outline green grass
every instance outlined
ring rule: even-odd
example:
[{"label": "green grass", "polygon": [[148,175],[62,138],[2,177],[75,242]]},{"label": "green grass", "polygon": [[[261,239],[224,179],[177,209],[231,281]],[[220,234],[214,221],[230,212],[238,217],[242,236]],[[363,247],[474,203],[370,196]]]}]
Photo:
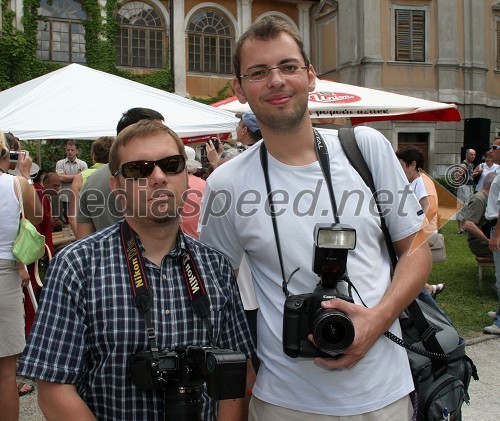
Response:
[{"label": "green grass", "polygon": [[487,311],[496,310],[498,300],[496,293],[492,288],[495,283],[495,272],[493,267],[483,268],[482,290],[479,289],[479,285],[477,264],[474,256],[468,247],[466,237],[457,233],[458,227],[456,221],[451,221],[443,226],[442,233],[445,237],[447,256],[447,262],[435,263],[429,280],[429,284],[446,283],[446,289],[436,297],[437,302],[450,317],[459,334],[467,339],[483,335],[482,329],[493,322],[487,315]]}]

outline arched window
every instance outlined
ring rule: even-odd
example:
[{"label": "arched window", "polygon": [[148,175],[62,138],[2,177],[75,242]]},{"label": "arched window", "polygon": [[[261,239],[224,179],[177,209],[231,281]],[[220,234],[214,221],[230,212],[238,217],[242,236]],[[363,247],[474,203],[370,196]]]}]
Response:
[{"label": "arched window", "polygon": [[189,22],[187,30],[188,38],[188,70],[194,72],[202,72],[228,74],[232,74],[232,59],[234,40],[234,30],[229,23],[228,19],[215,10],[207,9],[200,11],[192,16]]},{"label": "arched window", "polygon": [[158,11],[153,8],[150,4],[139,1],[134,1],[125,4],[120,8],[116,16],[116,20],[119,26],[116,41],[117,65],[127,67],[158,68],[165,68],[165,56],[164,47],[166,39],[166,26]]},{"label": "arched window", "polygon": [[40,0],[40,7],[38,12],[42,19],[38,20],[37,41],[37,57],[45,61],[85,63],[85,31],[82,22],[86,19],[86,15],[82,8],[81,4],[73,0]]}]

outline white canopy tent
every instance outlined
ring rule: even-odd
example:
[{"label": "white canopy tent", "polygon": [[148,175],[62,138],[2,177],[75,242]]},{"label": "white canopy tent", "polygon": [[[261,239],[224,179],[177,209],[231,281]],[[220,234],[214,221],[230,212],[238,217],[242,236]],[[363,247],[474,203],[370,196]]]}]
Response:
[{"label": "white canopy tent", "polygon": [[[329,120],[350,118],[352,125],[373,121],[388,120],[450,121],[460,121],[460,115],[455,104],[442,103],[384,91],[340,83],[327,80],[316,79],[316,86],[314,91],[310,93],[308,106],[311,118],[319,122],[329,122]],[[251,111],[248,103],[242,104],[234,96],[212,104],[214,107],[238,113]]]},{"label": "white canopy tent", "polygon": [[[201,139],[205,135],[229,133],[234,131],[239,120],[230,112],[219,109],[170,93],[113,75],[76,64],[71,64],[61,69],[0,92],[0,130],[9,131],[22,140],[47,139],[92,139],[102,136],[116,136],[116,126],[123,112],[135,107],[151,108],[161,113],[165,119],[165,123],[181,137]],[[190,143],[190,139],[185,139],[185,143]]]}]

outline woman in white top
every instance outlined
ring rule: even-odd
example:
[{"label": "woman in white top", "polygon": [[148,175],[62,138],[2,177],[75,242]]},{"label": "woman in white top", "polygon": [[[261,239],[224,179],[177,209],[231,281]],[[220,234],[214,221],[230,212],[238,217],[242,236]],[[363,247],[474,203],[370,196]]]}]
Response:
[{"label": "woman in white top", "polygon": [[15,188],[15,180],[19,180],[26,218],[36,225],[42,221],[42,208],[34,188],[28,181],[32,162],[27,151],[19,154],[18,168],[23,176],[15,176],[8,174],[9,169],[14,169],[16,164],[10,161],[10,151],[19,149],[19,143],[8,146],[4,135],[0,130],[0,203],[0,283],[2,290],[0,297],[0,402],[2,420],[18,420],[19,414],[19,398],[16,380],[16,356],[24,350],[25,342],[23,294],[19,263],[12,253],[14,241],[17,235],[20,215],[20,203]]},{"label": "woman in white top", "polygon": [[473,173],[473,177],[479,176],[475,189],[476,193],[482,190],[483,185],[486,175],[492,172],[495,172],[499,166],[499,165],[493,162],[492,150],[488,150],[484,155],[485,162],[480,164],[474,169]]}]

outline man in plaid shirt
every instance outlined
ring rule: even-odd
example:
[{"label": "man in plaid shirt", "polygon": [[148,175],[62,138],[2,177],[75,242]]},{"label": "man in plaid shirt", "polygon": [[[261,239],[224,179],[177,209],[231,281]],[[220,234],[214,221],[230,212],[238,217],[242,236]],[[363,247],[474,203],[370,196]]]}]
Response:
[{"label": "man in plaid shirt", "polygon": [[[144,316],[136,309],[127,266],[127,258],[121,242],[120,229],[125,222],[130,226],[144,260],[144,271],[152,295],[151,316],[160,349],[173,349],[180,346],[210,346],[209,336],[201,319],[194,313],[185,283],[182,258],[189,249],[206,288],[211,305],[209,319],[213,329],[213,344],[218,347],[240,351],[249,359],[254,350],[231,265],[222,254],[181,233],[178,209],[182,206],[182,197],[188,186],[184,147],[179,137],[162,123],[143,121],[127,127],[117,138],[110,153],[111,187],[125,208],[125,221],[93,234],[67,247],[54,258],[47,273],[35,324],[19,366],[19,374],[38,379],[40,407],[47,419],[110,420],[162,420],[169,411],[161,391],[144,391],[133,384],[128,369],[129,358],[136,353],[149,349]],[[203,420],[244,420],[245,407],[243,399],[213,402],[203,390]],[[253,371],[249,363],[247,381],[251,384]]]}]

